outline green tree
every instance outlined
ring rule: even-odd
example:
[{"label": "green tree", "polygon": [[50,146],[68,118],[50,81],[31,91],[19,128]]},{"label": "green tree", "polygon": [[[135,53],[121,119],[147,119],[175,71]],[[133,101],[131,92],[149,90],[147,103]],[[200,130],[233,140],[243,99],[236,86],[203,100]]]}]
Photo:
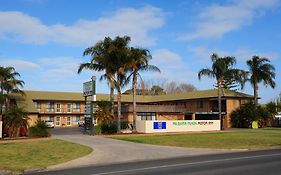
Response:
[{"label": "green tree", "polygon": [[98,123],[103,123],[105,122],[113,119],[113,114],[111,112],[111,103],[108,101],[97,101],[97,109],[94,115],[95,117],[96,120],[97,118]]},{"label": "green tree", "polygon": [[137,83],[137,78],[139,77],[141,78],[139,71],[155,71],[160,72],[160,69],[157,67],[153,65],[149,65],[149,61],[153,58],[152,57],[149,51],[150,50],[145,49],[135,48],[132,47],[130,51],[130,61],[128,65],[131,72],[132,72],[129,78],[132,76],[133,77],[132,79],[133,99],[133,131],[136,131],[136,120],[137,116],[136,107],[136,103]]},{"label": "green tree", "polygon": [[151,95],[165,95],[166,93],[164,90],[164,89],[157,85],[153,85],[150,90]]},{"label": "green tree", "polygon": [[96,71],[104,71],[104,73],[100,78],[100,80],[106,79],[108,81],[110,88],[110,93],[111,111],[114,115],[114,81],[114,77],[116,72],[114,62],[114,57],[112,52],[113,42],[111,38],[109,37],[105,37],[104,40],[97,43],[94,46],[86,48],[83,53],[83,56],[91,56],[91,61],[88,63],[81,63],[78,69],[78,73],[81,73],[84,69]]},{"label": "green tree", "polygon": [[15,105],[8,109],[5,117],[5,121],[4,125],[5,129],[8,129],[11,133],[12,134],[11,137],[16,137],[18,134],[21,127],[25,128],[27,131],[28,125],[29,116],[28,118],[28,112],[26,111],[22,108],[20,108]]},{"label": "green tree", "polygon": [[228,57],[230,56],[224,57],[220,57],[216,54],[215,53],[211,55],[212,66],[211,68],[207,68],[201,69],[198,73],[198,75],[199,81],[203,75],[208,77],[215,78],[216,80],[217,85],[218,89],[218,102],[219,114],[219,118],[221,122],[221,127],[222,131],[224,128],[224,124],[222,118],[222,104],[221,100],[222,94],[222,83],[226,78],[230,77],[234,78],[237,82],[240,82],[242,86],[244,81],[242,78],[241,79],[242,75],[245,75],[245,72],[239,69],[235,69],[232,67],[236,64],[236,60],[235,57]]},{"label": "green tree", "polygon": [[254,99],[255,105],[258,105],[258,84],[262,82],[263,82],[264,85],[268,85],[273,88],[275,88],[275,84],[276,85],[274,80],[275,78],[275,68],[274,66],[270,64],[270,60],[267,58],[262,58],[258,56],[253,56],[252,59],[246,61],[249,68],[250,77],[249,80],[254,90]]}]

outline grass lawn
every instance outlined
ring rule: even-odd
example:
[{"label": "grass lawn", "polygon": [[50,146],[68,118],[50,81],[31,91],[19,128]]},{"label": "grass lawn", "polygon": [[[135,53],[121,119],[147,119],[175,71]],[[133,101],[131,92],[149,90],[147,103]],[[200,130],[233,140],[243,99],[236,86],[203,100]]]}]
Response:
[{"label": "grass lawn", "polygon": [[46,168],[48,166],[68,161],[88,154],[93,150],[86,146],[60,140],[52,139],[48,140],[32,140],[28,141],[16,142],[0,143],[0,169],[5,170],[18,171],[22,171],[28,169]]},{"label": "grass lawn", "polygon": [[253,132],[238,131],[234,132],[224,132],[210,133],[178,134],[168,135],[132,136],[118,136],[112,138],[139,143],[152,144],[157,145],[176,146],[180,147],[201,148],[206,148],[229,149],[245,149],[262,148],[274,146],[281,146],[281,133],[263,132]]}]

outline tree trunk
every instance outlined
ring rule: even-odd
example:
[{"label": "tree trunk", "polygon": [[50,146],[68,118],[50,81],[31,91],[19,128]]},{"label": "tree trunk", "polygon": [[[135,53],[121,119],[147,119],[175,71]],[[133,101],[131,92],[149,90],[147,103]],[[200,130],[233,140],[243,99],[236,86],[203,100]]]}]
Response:
[{"label": "tree trunk", "polygon": [[111,114],[114,115],[114,85],[113,81],[110,81],[110,95],[111,109]]},{"label": "tree trunk", "polygon": [[217,81],[218,85],[218,103],[219,117],[220,122],[221,130],[224,130],[224,125],[222,115],[222,108],[221,95],[222,97],[221,85],[222,81],[220,80]]},{"label": "tree trunk", "polygon": [[137,117],[136,106],[136,93],[137,79],[137,75],[138,74],[134,73],[133,78],[133,132],[136,132],[136,121]]},{"label": "tree trunk", "polygon": [[117,128],[119,134],[121,130],[121,123],[120,125],[121,115],[121,90],[120,79],[118,76],[117,84],[118,88],[117,86],[118,91],[117,98],[117,102],[118,108],[117,106],[118,114],[118,120],[117,118],[118,130]]},{"label": "tree trunk", "polygon": [[256,82],[254,85],[254,103],[257,107],[258,103],[258,85]]}]

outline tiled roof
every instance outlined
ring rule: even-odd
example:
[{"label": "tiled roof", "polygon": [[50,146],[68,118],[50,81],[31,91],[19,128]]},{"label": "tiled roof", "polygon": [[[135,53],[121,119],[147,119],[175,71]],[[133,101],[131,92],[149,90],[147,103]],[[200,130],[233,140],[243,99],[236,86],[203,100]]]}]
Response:
[{"label": "tiled roof", "polygon": [[[26,96],[14,95],[18,105],[25,108],[29,112],[36,112],[35,106],[34,106],[33,102],[38,100],[41,101],[84,101],[83,94],[78,92],[61,92],[41,91],[24,91]],[[177,94],[173,94],[154,96],[149,96],[137,95],[136,99],[138,103],[143,103],[158,102],[169,101],[188,100],[193,99],[216,98],[218,93],[216,88],[209,90],[202,90],[185,93]],[[253,96],[243,93],[233,91],[229,90],[223,90],[223,97],[234,98],[253,98]],[[97,100],[105,100],[109,101],[109,94],[97,94]],[[122,94],[122,102],[132,102],[132,95],[126,95]],[[115,94],[115,101],[117,99]]]}]

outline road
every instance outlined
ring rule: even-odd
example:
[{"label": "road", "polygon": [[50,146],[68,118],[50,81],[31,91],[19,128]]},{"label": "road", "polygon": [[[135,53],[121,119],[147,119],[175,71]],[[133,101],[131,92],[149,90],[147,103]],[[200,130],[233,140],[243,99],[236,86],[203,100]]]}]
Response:
[{"label": "road", "polygon": [[249,175],[253,174],[256,175],[265,175],[263,174],[272,175],[281,175],[281,149],[271,149],[273,150],[253,151],[248,152],[228,153],[218,154],[212,155],[192,156],[176,158],[156,160],[136,162],[117,164],[98,166],[90,166],[72,169],[34,173],[32,175],[58,175],[56,174],[65,175],[74,175],[78,174],[89,175],[142,175],[155,175],[159,174],[164,175],[182,175],[186,174],[191,175],[226,175],[230,174]]}]

